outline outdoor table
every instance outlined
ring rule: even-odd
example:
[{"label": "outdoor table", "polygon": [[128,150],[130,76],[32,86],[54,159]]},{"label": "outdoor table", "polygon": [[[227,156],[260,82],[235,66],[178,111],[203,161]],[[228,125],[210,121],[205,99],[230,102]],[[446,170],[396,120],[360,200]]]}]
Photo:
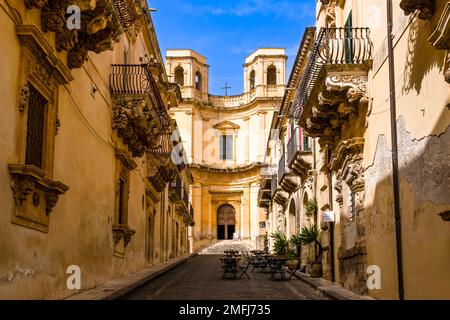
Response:
[{"label": "outdoor table", "polygon": [[[271,272],[270,280],[287,280],[285,276],[285,267],[284,269],[287,260],[283,257],[274,257],[271,259],[270,266],[270,274]],[[280,273],[280,278],[276,278],[276,274]]]},{"label": "outdoor table", "polygon": [[222,279],[228,279],[230,278],[226,276],[228,275],[233,275],[233,279],[238,279],[238,263],[241,259],[237,257],[225,257],[220,259],[222,263]]}]

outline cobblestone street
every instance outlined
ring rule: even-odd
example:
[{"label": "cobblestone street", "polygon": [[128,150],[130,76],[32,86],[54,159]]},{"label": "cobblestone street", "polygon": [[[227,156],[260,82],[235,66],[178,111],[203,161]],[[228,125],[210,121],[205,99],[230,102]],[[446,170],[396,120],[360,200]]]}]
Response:
[{"label": "cobblestone street", "polygon": [[126,297],[126,299],[149,299],[163,300],[167,299],[180,300],[305,300],[310,299],[317,300],[325,298],[318,295],[311,287],[294,277],[289,281],[273,281],[269,280],[270,275],[256,272],[248,272],[250,279],[232,280],[221,280],[221,271],[220,256],[210,255],[203,255],[194,258],[174,269],[135,292]]}]

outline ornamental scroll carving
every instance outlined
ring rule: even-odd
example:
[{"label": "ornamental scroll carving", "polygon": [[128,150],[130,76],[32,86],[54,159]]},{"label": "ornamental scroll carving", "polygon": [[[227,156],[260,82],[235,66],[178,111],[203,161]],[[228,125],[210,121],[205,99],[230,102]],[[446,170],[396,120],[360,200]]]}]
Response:
[{"label": "ornamental scroll carving", "polygon": [[401,0],[400,5],[401,9],[405,12],[406,16],[411,14],[418,10],[419,12],[419,18],[425,20],[431,19],[431,18],[434,14],[436,7],[435,0]]},{"label": "ornamental scroll carving", "polygon": [[[319,137],[319,142],[322,147],[328,147],[333,149],[342,139],[342,133],[346,128],[353,127],[357,128],[365,126],[369,102],[367,87],[368,77],[366,72],[331,72],[324,78],[324,85],[317,94],[317,100],[313,104],[311,111],[304,119],[304,126],[309,135],[313,137]],[[358,125],[357,121],[362,121],[363,125]],[[362,136],[362,133],[357,134]]]},{"label": "ornamental scroll carving", "polygon": [[112,128],[118,130],[119,135],[132,153],[134,157],[143,157],[147,150],[158,148],[161,142],[161,130],[158,121],[157,121],[145,99],[135,99],[115,98],[113,104],[112,111],[113,115],[112,122]]},{"label": "ornamental scroll carving", "polygon": [[[69,68],[79,68],[87,59],[89,50],[98,54],[104,51],[113,50],[114,46],[120,39],[121,34],[126,31],[132,39],[136,39],[137,33],[142,29],[142,13],[134,1],[123,0],[119,1],[103,0],[25,0],[26,7],[30,9],[36,8],[41,10],[41,23],[43,32],[55,32],[55,46],[58,51],[68,51],[68,64]],[[72,5],[77,5],[81,11],[81,30],[67,28],[67,8]]]}]

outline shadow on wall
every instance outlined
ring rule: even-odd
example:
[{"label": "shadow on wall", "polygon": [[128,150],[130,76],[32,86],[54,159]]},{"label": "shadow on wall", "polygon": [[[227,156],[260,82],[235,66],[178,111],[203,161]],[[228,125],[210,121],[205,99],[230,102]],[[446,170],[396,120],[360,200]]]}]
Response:
[{"label": "shadow on wall", "polygon": [[408,41],[406,55],[406,62],[404,68],[403,89],[402,87],[403,94],[408,94],[411,90],[415,90],[417,94],[420,94],[422,87],[423,78],[432,70],[438,69],[442,74],[444,69],[446,55],[445,54],[445,50],[435,50],[428,41],[427,35],[431,34],[431,31],[423,31],[431,28],[428,22],[421,20],[416,17],[411,23],[408,36]]},{"label": "shadow on wall", "polygon": [[[450,298],[450,222],[443,220],[439,214],[450,209],[450,130],[448,110],[444,109],[435,128],[447,128],[440,135],[432,135],[419,139],[413,139],[407,130],[404,118],[400,116],[397,124],[398,128],[399,168],[403,250],[403,262],[405,295],[405,299]],[[366,239],[368,248],[368,265],[377,265],[381,268],[382,280],[381,290],[373,290],[368,294],[378,297],[398,299],[394,211],[393,207],[391,151],[386,136],[379,136],[373,164],[365,170],[366,190],[366,204],[371,204],[364,210]]]}]

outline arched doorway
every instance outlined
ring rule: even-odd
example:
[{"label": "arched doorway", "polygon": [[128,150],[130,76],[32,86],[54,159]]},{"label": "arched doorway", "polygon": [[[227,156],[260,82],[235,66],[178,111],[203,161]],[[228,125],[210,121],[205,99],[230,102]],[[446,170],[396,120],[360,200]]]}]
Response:
[{"label": "arched doorway", "polygon": [[220,240],[233,239],[233,235],[235,231],[235,211],[234,207],[228,204],[226,204],[219,207],[217,211],[217,239]]}]

